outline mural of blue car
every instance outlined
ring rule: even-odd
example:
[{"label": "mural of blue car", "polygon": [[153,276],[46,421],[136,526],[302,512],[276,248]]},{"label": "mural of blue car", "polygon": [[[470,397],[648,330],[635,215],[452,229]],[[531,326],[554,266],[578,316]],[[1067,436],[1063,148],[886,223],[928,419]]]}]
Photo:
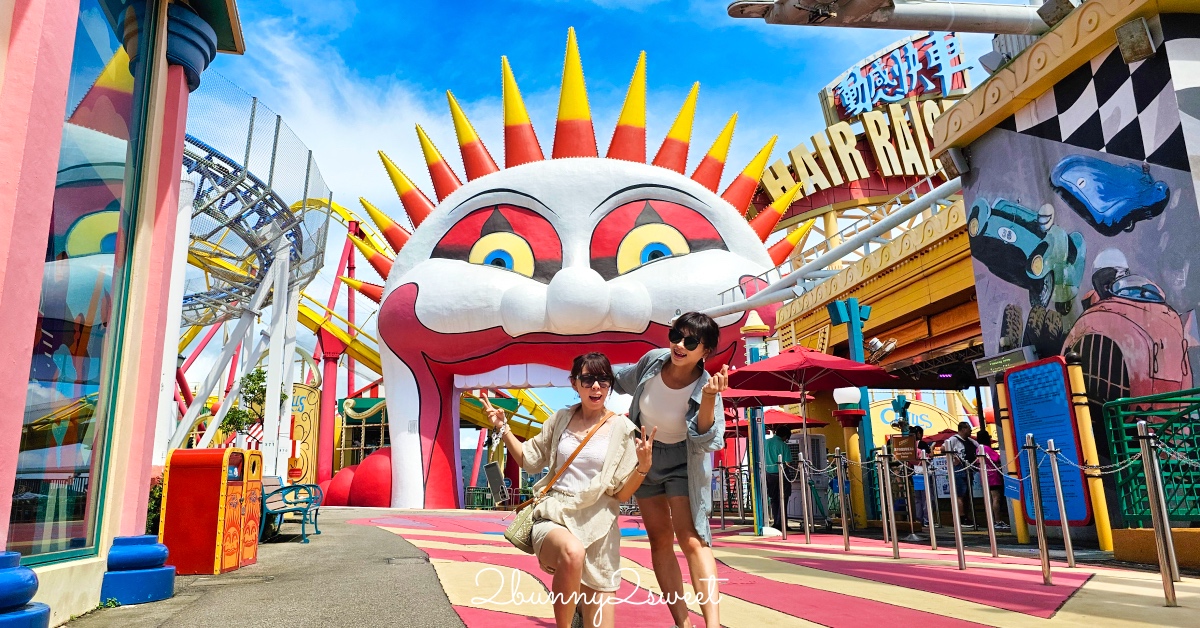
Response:
[{"label": "mural of blue car", "polygon": [[1076,297],[1085,266],[1085,243],[1082,233],[1068,232],[1054,223],[1054,207],[1046,203],[1038,212],[1000,197],[991,205],[981,197],[975,201],[968,214],[968,233],[973,256],[984,264],[992,274],[1005,281],[1028,290],[1031,305],[1048,308],[1052,305],[1062,314],[1069,312]]},{"label": "mural of blue car", "polygon": [[1050,181],[1061,198],[1100,233],[1110,237],[1124,231],[1132,231],[1136,223],[1159,215],[1168,204],[1171,189],[1163,182],[1154,180],[1145,166],[1128,165],[1120,166],[1095,157],[1083,155],[1071,155],[1061,160],[1051,172]]}]

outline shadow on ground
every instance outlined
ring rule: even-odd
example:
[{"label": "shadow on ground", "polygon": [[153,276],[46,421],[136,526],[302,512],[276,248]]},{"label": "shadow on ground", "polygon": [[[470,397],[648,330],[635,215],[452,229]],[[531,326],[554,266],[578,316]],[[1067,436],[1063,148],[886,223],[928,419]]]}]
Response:
[{"label": "shadow on ground", "polygon": [[70,628],[118,627],[122,628],[262,626],[317,627],[350,626],[360,628],[379,626],[432,627],[464,626],[450,604],[425,553],[398,536],[377,527],[350,524],[346,521],[389,514],[385,509],[324,509],[320,516],[322,534],[303,545],[290,528],[298,526],[285,524],[281,535],[260,547],[258,563],[220,576],[183,576],[176,578],[175,597],[157,603],[98,610],[67,623]]}]

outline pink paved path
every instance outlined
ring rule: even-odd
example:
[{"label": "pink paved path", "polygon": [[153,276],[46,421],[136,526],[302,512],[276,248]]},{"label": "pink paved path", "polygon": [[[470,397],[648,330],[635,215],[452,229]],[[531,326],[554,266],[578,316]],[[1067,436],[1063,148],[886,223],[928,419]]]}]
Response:
[{"label": "pink paved path", "polygon": [[[840,535],[814,534],[813,545],[804,545],[802,535],[770,540],[732,540],[737,531],[715,531],[714,546],[728,552],[751,548],[785,555],[771,557],[782,565],[791,564],[825,572],[932,593],[1039,618],[1050,618],[1090,578],[1090,573],[1055,569],[1055,587],[1042,586],[1040,570],[1014,566],[1037,566],[1037,560],[970,554],[970,563],[990,565],[961,572],[952,565],[898,563],[890,559],[891,548],[877,541],[852,539],[853,561],[843,558]],[[777,581],[766,574],[748,573],[720,562],[721,593],[759,607],[826,626],[860,628],[874,618],[887,618],[889,624],[952,628],[983,625],[939,614],[937,609],[917,610],[853,595]],[[549,590],[552,577],[542,572],[535,557],[508,552],[512,548],[500,534],[511,519],[510,513],[473,512],[469,514],[419,513],[356,520],[351,523],[407,529],[400,535],[419,545],[424,541],[476,546],[461,550],[425,548],[431,559],[483,563],[505,569],[520,569],[538,579]],[[503,627],[552,626],[552,620],[522,616],[518,607],[508,612],[457,604],[454,608],[468,627]],[[636,628],[669,625],[670,617],[664,606],[617,604],[616,625]],[[636,534],[643,527],[639,517],[622,517],[620,524],[628,535],[622,547],[623,557],[650,570],[652,564],[644,537]],[[921,546],[905,545],[901,551],[904,558],[935,561],[953,561],[952,552],[935,552]],[[616,596],[644,601],[650,594],[625,580]],[[454,534],[490,535],[495,537],[454,539]],[[685,577],[688,571],[682,553],[676,553]],[[693,613],[693,622],[700,626],[699,617]],[[479,595],[490,596],[492,589]]]}]

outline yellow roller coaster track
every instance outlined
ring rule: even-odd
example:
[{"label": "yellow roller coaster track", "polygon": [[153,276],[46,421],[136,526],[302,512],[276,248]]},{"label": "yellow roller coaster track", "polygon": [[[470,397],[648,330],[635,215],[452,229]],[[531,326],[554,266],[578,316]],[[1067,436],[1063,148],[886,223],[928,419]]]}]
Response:
[{"label": "yellow roller coaster track", "polygon": [[[324,330],[346,346],[345,354],[376,374],[382,375],[377,339],[309,295],[302,292],[297,317],[299,323],[314,333]],[[534,392],[523,389],[513,389],[507,391],[523,411],[511,415],[511,429],[519,438],[529,438],[540,432],[541,426],[554,412]],[[297,210],[303,203],[330,208],[330,217],[347,227],[351,221],[357,223],[366,243],[378,252],[390,258],[392,254],[391,249],[370,224],[342,205],[322,199],[309,199],[292,205]],[[224,260],[218,246],[211,251],[189,250],[189,263],[202,269],[242,275],[251,275],[251,269],[239,267]],[[477,427],[488,429],[490,425],[480,407],[467,400],[478,398],[467,393],[460,404],[460,418]],[[180,352],[186,349],[201,331],[201,327],[191,327],[181,337],[179,347]]]}]

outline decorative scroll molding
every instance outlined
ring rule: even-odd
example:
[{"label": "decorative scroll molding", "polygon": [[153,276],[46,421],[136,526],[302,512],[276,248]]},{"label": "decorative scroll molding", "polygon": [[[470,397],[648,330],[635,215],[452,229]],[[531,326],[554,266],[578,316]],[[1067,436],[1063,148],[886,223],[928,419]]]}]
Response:
[{"label": "decorative scroll molding", "polygon": [[1200,4],[1192,0],[1087,0],[1041,38],[959,101],[937,120],[932,131],[935,156],[950,148],[966,146],[999,123],[1048,90],[1081,65],[1116,43],[1115,28],[1137,17],[1147,17],[1163,12],[1200,12]]},{"label": "decorative scroll molding", "polygon": [[960,199],[949,208],[915,226],[887,244],[852,264],[820,284],[814,289],[784,305],[777,313],[776,328],[799,319],[810,312],[880,276],[933,247],[961,230],[965,230],[965,208]]}]

